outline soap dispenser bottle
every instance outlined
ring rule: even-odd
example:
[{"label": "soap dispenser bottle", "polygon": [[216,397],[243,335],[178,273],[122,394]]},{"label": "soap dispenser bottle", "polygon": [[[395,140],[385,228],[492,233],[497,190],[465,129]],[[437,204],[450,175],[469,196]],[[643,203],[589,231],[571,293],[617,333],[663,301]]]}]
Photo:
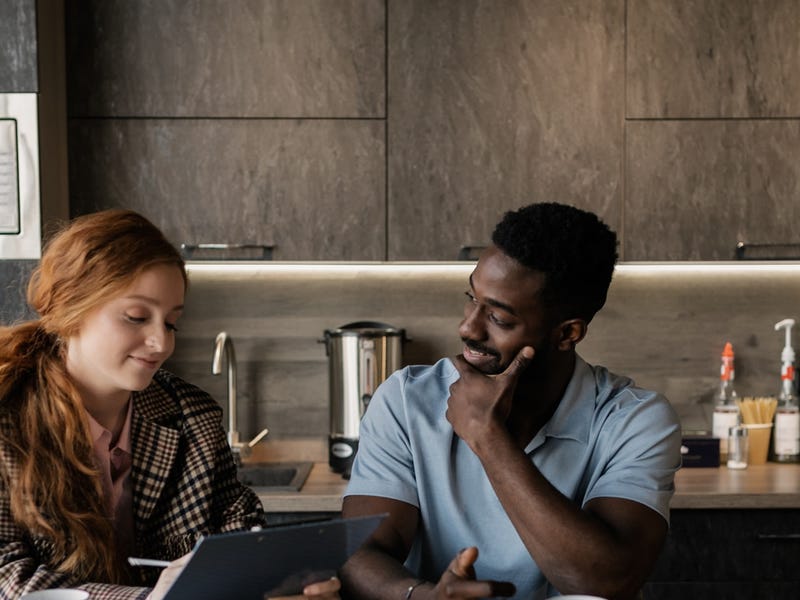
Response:
[{"label": "soap dispenser bottle", "polygon": [[775,324],[775,330],[785,329],[785,343],[781,356],[781,388],[776,409],[773,436],[773,450],[774,460],[778,462],[800,462],[800,408],[797,395],[794,388],[794,366],[795,354],[791,342],[791,331],[795,323],[794,319],[785,319]]},{"label": "soap dispenser bottle", "polygon": [[721,357],[720,383],[712,416],[712,436],[720,440],[720,460],[723,464],[728,458],[728,446],[729,430],[739,424],[739,408],[737,402],[738,398],[734,388],[735,371],[734,366],[734,353],[731,342],[726,342]]}]

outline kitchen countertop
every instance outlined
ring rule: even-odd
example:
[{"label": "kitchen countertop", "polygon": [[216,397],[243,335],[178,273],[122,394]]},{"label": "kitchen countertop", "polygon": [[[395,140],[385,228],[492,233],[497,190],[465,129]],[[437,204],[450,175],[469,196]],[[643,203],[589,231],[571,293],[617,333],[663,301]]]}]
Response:
[{"label": "kitchen countertop", "polygon": [[763,465],[751,465],[742,470],[730,469],[726,467],[712,468],[693,468],[681,469],[676,475],[675,483],[676,491],[671,503],[671,509],[699,509],[714,508],[718,509],[783,508],[800,508],[800,464],[787,464],[767,463]]},{"label": "kitchen countertop", "polygon": [[[741,470],[732,470],[725,468],[683,468],[677,473],[675,481],[676,491],[671,504],[671,509],[735,509],[800,508],[800,465],[768,463]],[[266,511],[272,513],[317,512],[340,512],[341,499],[347,483],[339,474],[332,472],[327,463],[327,440],[313,439],[293,439],[264,442],[256,447],[249,461],[284,461],[311,460],[314,465],[305,484],[299,492],[268,492],[259,496]]]}]

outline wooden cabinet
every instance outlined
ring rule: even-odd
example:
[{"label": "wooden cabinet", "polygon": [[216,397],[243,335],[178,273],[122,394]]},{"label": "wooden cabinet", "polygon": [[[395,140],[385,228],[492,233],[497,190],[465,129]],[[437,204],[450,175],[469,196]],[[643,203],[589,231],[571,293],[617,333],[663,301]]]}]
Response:
[{"label": "wooden cabinet", "polygon": [[238,243],[274,245],[273,260],[381,260],[384,256],[384,207],[380,199],[383,188],[383,124],[375,121],[294,121],[290,120],[206,119],[71,119],[69,125],[70,155],[82,157],[69,163],[71,211],[77,215],[115,206],[138,210],[156,223],[174,244]]},{"label": "wooden cabinet", "polygon": [[694,3],[645,0],[627,3],[625,198],[625,237],[622,250],[626,260],[733,260],[736,243],[800,243],[800,205],[797,201],[797,183],[800,173],[800,80],[790,75],[800,70],[800,55],[797,51],[797,23],[800,16],[800,4],[794,0],[777,0],[767,3],[733,2],[714,0]]},{"label": "wooden cabinet", "polygon": [[632,2],[505,3],[505,10],[454,3],[432,6],[423,0],[413,0],[389,5],[388,259],[453,259],[461,244],[485,244],[501,212],[537,200],[562,200],[597,212],[620,236],[620,258],[630,261],[733,260],[737,243],[800,242],[797,184],[800,172],[800,79],[792,75],[800,69],[796,29],[800,6],[795,0],[776,0],[768,4],[714,0],[692,3],[639,0]]},{"label": "wooden cabinet", "polygon": [[[736,243],[799,242],[797,184],[800,176],[800,62],[796,33],[800,4],[795,0],[760,2],[636,0],[486,3],[364,0],[278,2],[166,3],[159,12],[118,0],[67,3],[66,19],[72,214],[113,206],[130,206],[152,217],[176,243],[241,242],[275,244],[278,260],[454,260],[462,245],[485,245],[502,213],[534,201],[561,201],[597,212],[620,236],[620,258],[627,261],[732,260]],[[10,27],[0,12],[0,57]]]},{"label": "wooden cabinet", "polygon": [[559,201],[572,203],[600,214],[613,228],[620,230],[622,193],[620,179],[623,142],[624,2],[589,3],[573,0],[562,2],[509,2],[502,5],[414,0],[388,3],[389,50],[388,96],[388,260],[455,260],[461,245],[487,245],[493,228],[504,212],[537,201]]},{"label": "wooden cabinet", "polygon": [[691,509],[672,511],[670,531],[665,546],[654,571],[642,592],[646,600],[682,600],[697,598],[743,600],[762,598],[800,598],[800,509]]},{"label": "wooden cabinet", "polygon": [[174,244],[274,244],[274,260],[381,260],[385,258],[385,4],[383,0],[283,1],[165,2],[155,11],[143,4],[112,0],[91,0],[66,5],[71,213],[77,215],[112,207],[132,207],[154,220]]}]

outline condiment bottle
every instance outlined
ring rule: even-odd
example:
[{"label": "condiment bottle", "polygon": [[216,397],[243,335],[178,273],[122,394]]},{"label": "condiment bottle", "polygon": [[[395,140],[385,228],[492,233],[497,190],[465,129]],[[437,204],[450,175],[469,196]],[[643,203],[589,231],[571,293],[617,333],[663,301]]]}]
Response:
[{"label": "condiment bottle", "polygon": [[720,440],[720,462],[727,460],[729,430],[739,424],[739,408],[736,402],[738,398],[733,385],[735,376],[734,365],[734,353],[731,342],[726,342],[721,357],[720,384],[712,417],[712,436]]},{"label": "condiment bottle", "polygon": [[785,329],[785,344],[781,356],[781,388],[776,409],[773,436],[773,457],[776,462],[800,462],[800,409],[797,396],[794,387],[794,367],[795,353],[791,344],[791,329],[796,322],[792,319],[785,319],[775,324],[775,330]]},{"label": "condiment bottle", "polygon": [[747,428],[740,425],[729,428],[727,467],[730,469],[745,469],[748,465],[749,440]]}]

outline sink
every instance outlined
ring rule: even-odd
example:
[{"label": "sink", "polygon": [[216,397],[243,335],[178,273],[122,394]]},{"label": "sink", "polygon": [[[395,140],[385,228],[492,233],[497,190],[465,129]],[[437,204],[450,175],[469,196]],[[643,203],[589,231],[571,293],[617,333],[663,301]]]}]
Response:
[{"label": "sink", "polygon": [[313,465],[312,461],[302,461],[298,462],[275,462],[249,463],[245,464],[238,469],[237,478],[244,484],[252,488],[257,492],[262,491],[299,491],[305,482]]}]

